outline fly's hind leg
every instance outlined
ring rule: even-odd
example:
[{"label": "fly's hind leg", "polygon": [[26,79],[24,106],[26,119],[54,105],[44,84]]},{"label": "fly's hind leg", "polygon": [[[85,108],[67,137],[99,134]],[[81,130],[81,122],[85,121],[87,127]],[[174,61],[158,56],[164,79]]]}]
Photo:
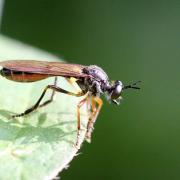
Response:
[{"label": "fly's hind leg", "polygon": [[91,135],[93,131],[95,122],[96,122],[97,117],[102,107],[103,103],[103,101],[98,97],[92,97],[91,107],[92,109],[91,116],[90,114],[89,120],[87,126],[86,137],[86,139],[89,143],[91,140]]},{"label": "fly's hind leg", "polygon": [[[53,101],[54,99],[55,94],[55,90],[53,88],[52,93],[50,99],[45,101],[45,102],[39,105],[38,108],[43,107],[47,105]],[[57,86],[57,75],[54,80],[54,86]]]},{"label": "fly's hind leg", "polygon": [[24,112],[16,115],[11,116],[14,117],[20,117],[28,114],[32,112],[38,108],[40,104],[40,103],[48,89],[54,90],[54,91],[66,94],[73,96],[79,97],[84,95],[85,94],[84,92],[76,93],[69,92],[63,89],[61,89],[61,88],[54,85],[50,85],[46,86],[46,87],[38,100],[32,107],[28,109]]},{"label": "fly's hind leg", "polygon": [[[55,90],[53,90],[51,95],[50,99],[46,101],[40,105],[39,104],[38,108],[43,107],[47,105],[53,101],[54,99],[55,94]],[[76,83],[76,79],[71,77],[72,78],[66,78],[66,79],[77,91],[77,87],[75,81]],[[54,81],[54,85],[57,86],[57,76],[56,76]]]},{"label": "fly's hind leg", "polygon": [[[39,107],[45,106],[46,105],[53,101],[53,99],[55,92],[58,92],[73,96],[79,97],[84,95],[88,92],[84,91],[79,91],[76,93],[70,92],[60,88],[61,87],[57,87],[57,78],[56,76],[54,85],[50,85],[46,86],[46,87],[38,100],[33,106],[22,113],[11,116],[14,117],[19,117],[24,116],[34,111]],[[85,98],[78,103],[77,108],[77,135],[76,146],[80,145],[79,144],[79,139],[81,127],[80,115],[80,111],[81,107],[85,104],[88,99],[88,96],[85,97]],[[48,89],[54,90],[53,91],[50,100],[45,101],[45,102],[40,105],[40,103],[46,93]],[[75,84],[75,82],[73,83],[67,79],[70,84]]]},{"label": "fly's hind leg", "polygon": [[66,78],[67,82],[71,84],[74,89],[75,90],[77,91],[75,92],[80,92],[81,90],[76,81],[77,81],[77,79],[73,77],[69,77],[71,78]]}]

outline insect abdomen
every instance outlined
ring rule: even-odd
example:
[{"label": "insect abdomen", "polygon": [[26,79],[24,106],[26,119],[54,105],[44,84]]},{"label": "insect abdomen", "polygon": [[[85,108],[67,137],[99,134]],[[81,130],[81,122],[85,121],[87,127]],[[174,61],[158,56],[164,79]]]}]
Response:
[{"label": "insect abdomen", "polygon": [[49,75],[39,74],[26,72],[20,71],[16,71],[5,68],[1,69],[0,72],[1,76],[2,76],[10,80],[18,82],[32,82],[37,81],[50,77]]}]

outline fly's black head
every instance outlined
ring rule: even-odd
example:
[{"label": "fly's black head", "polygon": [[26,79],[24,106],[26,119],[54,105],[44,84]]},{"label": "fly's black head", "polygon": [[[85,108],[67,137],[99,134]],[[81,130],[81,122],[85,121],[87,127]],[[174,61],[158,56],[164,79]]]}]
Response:
[{"label": "fly's black head", "polygon": [[141,89],[135,85],[141,81],[138,81],[129,85],[124,86],[121,81],[114,81],[111,86],[108,90],[108,99],[112,101],[114,103],[118,105],[119,105],[121,97],[122,92],[126,89]]}]

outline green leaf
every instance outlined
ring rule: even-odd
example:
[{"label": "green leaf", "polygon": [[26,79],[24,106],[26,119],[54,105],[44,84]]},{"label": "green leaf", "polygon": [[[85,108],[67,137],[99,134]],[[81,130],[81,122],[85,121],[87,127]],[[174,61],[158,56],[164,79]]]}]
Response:
[{"label": "green leaf", "polygon": [[[18,179],[34,180],[45,179],[51,179],[57,175],[62,169],[64,169],[77,153],[77,149],[75,146],[77,135],[77,104],[81,98],[71,97],[67,95],[56,93],[55,101],[46,106],[39,109],[27,116],[13,119],[10,117],[14,113],[21,113],[36,102],[46,85],[53,84],[55,78],[51,78],[33,83],[19,83],[8,80],[0,76],[0,179],[11,179],[15,180]],[[58,58],[47,53],[7,38],[1,35],[0,38],[0,60],[13,59],[30,59],[53,60],[57,60]],[[84,140],[85,134],[85,129],[87,122],[86,106],[84,106],[81,112],[81,118],[82,130],[80,136],[80,144]],[[74,91],[73,86],[72,88],[64,78],[58,77],[58,85],[70,91]],[[44,99],[44,101],[49,98],[52,92],[49,89],[49,91]]]}]

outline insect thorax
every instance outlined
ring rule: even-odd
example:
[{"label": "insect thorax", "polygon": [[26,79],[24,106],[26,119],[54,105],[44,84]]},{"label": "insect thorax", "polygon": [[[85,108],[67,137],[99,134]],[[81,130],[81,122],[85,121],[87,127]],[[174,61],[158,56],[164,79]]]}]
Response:
[{"label": "insect thorax", "polygon": [[82,81],[78,82],[82,90],[91,92],[93,94],[91,95],[99,96],[106,91],[106,87],[108,87],[109,86],[108,77],[106,73],[99,67],[94,65],[92,65],[83,69],[83,73],[87,74],[90,76],[85,78]]}]

